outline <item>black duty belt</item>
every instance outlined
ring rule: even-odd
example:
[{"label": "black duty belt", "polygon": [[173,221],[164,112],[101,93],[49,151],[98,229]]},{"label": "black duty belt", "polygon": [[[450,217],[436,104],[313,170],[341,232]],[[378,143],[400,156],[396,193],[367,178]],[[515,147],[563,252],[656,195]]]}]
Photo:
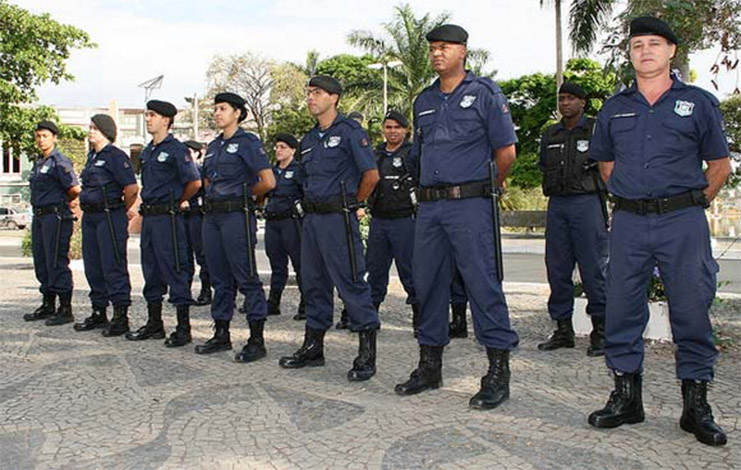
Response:
[{"label": "black duty belt", "polygon": [[656,213],[661,214],[694,206],[708,207],[709,205],[702,191],[698,190],[687,192],[666,198],[650,199],[642,199],[638,200],[621,198],[617,196],[614,197],[616,211],[625,211],[643,215],[651,213]]},{"label": "black duty belt", "polygon": [[[203,206],[206,213],[219,213],[240,212],[244,212],[244,200],[240,198],[233,199],[214,201],[207,200]],[[249,208],[251,212],[254,208],[251,204]]]},{"label": "black duty belt", "polygon": [[488,181],[478,181],[457,185],[426,187],[419,187],[417,196],[418,202],[429,202],[443,200],[452,200],[484,197],[488,197],[492,194]]},{"label": "black duty belt", "polygon": [[34,206],[32,210],[34,215],[38,216],[55,213],[62,213],[63,207],[59,205],[48,205],[46,206]]},{"label": "black duty belt", "polygon": [[316,202],[303,200],[302,204],[303,208],[306,213],[337,213],[342,212],[343,206],[341,202]]},{"label": "black duty belt", "polygon": [[264,212],[264,216],[267,221],[278,220],[282,220],[292,218],[294,214],[292,210],[280,212]]},{"label": "black duty belt", "polygon": [[372,211],[371,213],[373,217],[381,219],[397,219],[406,218],[410,217],[416,213],[413,209],[406,209],[408,210],[389,212],[384,212]]},{"label": "black duty belt", "polygon": [[[170,204],[141,204],[139,208],[139,213],[143,216],[149,216],[166,215],[171,213],[172,208]],[[176,212],[180,212],[177,209]]]},{"label": "black duty belt", "polygon": [[190,205],[188,209],[183,210],[182,208],[181,211],[186,217],[188,217],[196,215],[202,215],[204,212],[204,207],[201,205]]},{"label": "black duty belt", "polygon": [[[103,203],[93,204],[89,204],[81,203],[80,206],[83,212],[89,213],[104,212],[105,210],[105,206]],[[116,200],[114,201],[110,201],[108,205],[108,210],[116,210],[125,207],[123,200]]]}]

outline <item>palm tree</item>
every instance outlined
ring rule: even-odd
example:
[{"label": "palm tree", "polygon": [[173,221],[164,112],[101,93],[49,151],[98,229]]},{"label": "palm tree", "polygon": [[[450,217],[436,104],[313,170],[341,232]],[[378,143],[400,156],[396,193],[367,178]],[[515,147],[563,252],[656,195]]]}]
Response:
[{"label": "palm tree", "polygon": [[[563,81],[563,65],[562,42],[561,13],[561,0],[554,0],[556,23],[556,89],[559,90]],[[546,1],[547,0],[540,0],[541,9]]]}]

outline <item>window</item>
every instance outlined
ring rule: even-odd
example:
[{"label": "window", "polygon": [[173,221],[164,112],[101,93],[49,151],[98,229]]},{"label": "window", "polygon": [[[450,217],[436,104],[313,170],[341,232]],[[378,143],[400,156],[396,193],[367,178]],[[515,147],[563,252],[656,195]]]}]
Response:
[{"label": "window", "polygon": [[21,171],[20,164],[20,158],[13,155],[12,149],[9,143],[3,142],[2,145],[2,175],[20,175]]}]

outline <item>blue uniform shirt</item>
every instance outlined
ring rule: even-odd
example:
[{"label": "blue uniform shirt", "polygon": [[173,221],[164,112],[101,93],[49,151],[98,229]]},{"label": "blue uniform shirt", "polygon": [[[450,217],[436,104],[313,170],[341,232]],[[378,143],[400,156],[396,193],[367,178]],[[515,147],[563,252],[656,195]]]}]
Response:
[{"label": "blue uniform shirt", "polygon": [[251,188],[258,181],[258,172],[270,168],[270,164],[263,146],[258,137],[239,128],[230,139],[224,139],[223,134],[220,135],[208,145],[204,161],[204,173],[209,182],[206,192],[207,198],[211,200],[222,200],[239,198],[243,197],[243,184],[247,182],[248,196],[251,197]]},{"label": "blue uniform shirt", "polygon": [[[191,208],[201,206],[205,197],[205,185],[202,184],[197,193],[189,200],[189,204]],[[202,181],[204,177],[204,168],[202,164],[195,163]]]},{"label": "blue uniform shirt", "polygon": [[78,179],[74,171],[70,159],[63,155],[56,147],[49,156],[45,158],[41,157],[35,160],[29,179],[31,194],[31,202],[33,206],[38,207],[62,204],[68,202],[67,192],[71,187],[79,185]]},{"label": "blue uniform shirt", "polygon": [[107,144],[97,155],[94,150],[89,153],[85,167],[81,173],[82,189],[80,200],[80,204],[103,204],[102,187],[106,186],[108,201],[120,200],[125,186],[137,183],[130,159],[123,151],[111,144]]},{"label": "blue uniform shirt", "polygon": [[607,185],[611,193],[627,199],[651,199],[667,197],[693,190],[704,189],[708,184],[702,170],[702,160],[710,160],[728,157],[729,151],[717,99],[708,92],[675,79],[671,87],[652,107],[634,85],[608,99],[598,116],[590,146],[590,157],[599,161],[614,161],[614,167]]},{"label": "blue uniform shirt", "polygon": [[140,157],[142,186],[141,195],[142,201],[147,204],[164,204],[169,203],[171,194],[174,201],[178,201],[183,194],[185,185],[189,182],[199,180],[201,177],[196,165],[191,158],[188,148],[182,143],[174,138],[172,134],[168,134],[163,141],[155,145],[152,140],[143,151]]},{"label": "blue uniform shirt", "polygon": [[339,114],[332,124],[322,132],[317,125],[302,138],[300,145],[301,171],[304,184],[304,194],[306,199],[313,202],[341,201],[341,184],[344,180],[346,193],[350,196],[355,196],[363,173],[376,168],[375,157],[367,134],[360,124]]},{"label": "blue uniform shirt", "polygon": [[421,186],[449,185],[489,179],[489,162],[494,158],[493,151],[514,144],[517,140],[507,101],[500,88],[490,79],[476,76],[468,71],[460,85],[450,94],[443,93],[439,87],[439,79],[420,93],[414,104],[414,123],[416,135],[412,152],[412,159],[419,168]]},{"label": "blue uniform shirt", "polygon": [[295,159],[283,170],[277,165],[273,167],[276,183],[275,189],[270,192],[268,202],[266,206],[266,212],[279,213],[286,212],[292,210],[295,201],[303,198],[302,176],[300,173],[299,163]]}]

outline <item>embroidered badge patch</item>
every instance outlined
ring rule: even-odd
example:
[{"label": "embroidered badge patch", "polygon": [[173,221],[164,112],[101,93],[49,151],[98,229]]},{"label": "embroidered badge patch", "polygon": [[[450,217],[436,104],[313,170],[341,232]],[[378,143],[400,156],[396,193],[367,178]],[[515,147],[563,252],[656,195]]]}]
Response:
[{"label": "embroidered badge patch", "polygon": [[232,154],[236,153],[238,151],[239,145],[238,143],[231,143],[227,145],[226,152]]},{"label": "embroidered badge patch", "polygon": [[326,142],[326,147],[331,148],[333,148],[339,146],[341,142],[341,136],[330,136]]},{"label": "embroidered badge patch", "polygon": [[45,174],[49,172],[50,168],[50,166],[49,165],[45,165],[40,168],[40,173]]},{"label": "embroidered badge patch", "polygon": [[394,167],[398,168],[402,166],[402,161],[401,157],[394,157],[392,164]]},{"label": "embroidered badge patch", "polygon": [[169,156],[170,155],[166,152],[162,152],[158,155],[157,160],[159,162],[166,162]]},{"label": "embroidered badge patch", "polygon": [[285,173],[285,177],[286,179],[290,179],[293,178],[294,172],[292,171],[286,171]]},{"label": "embroidered badge patch", "polygon": [[468,108],[474,103],[476,99],[476,95],[464,95],[460,103],[460,107],[463,108]]},{"label": "embroidered badge patch", "polygon": [[694,110],[695,103],[693,102],[678,100],[676,100],[675,105],[674,111],[678,116],[683,117],[687,117],[692,115]]},{"label": "embroidered badge patch", "polygon": [[587,140],[578,140],[576,144],[577,151],[582,152],[582,153],[587,151],[589,147],[589,141]]}]

